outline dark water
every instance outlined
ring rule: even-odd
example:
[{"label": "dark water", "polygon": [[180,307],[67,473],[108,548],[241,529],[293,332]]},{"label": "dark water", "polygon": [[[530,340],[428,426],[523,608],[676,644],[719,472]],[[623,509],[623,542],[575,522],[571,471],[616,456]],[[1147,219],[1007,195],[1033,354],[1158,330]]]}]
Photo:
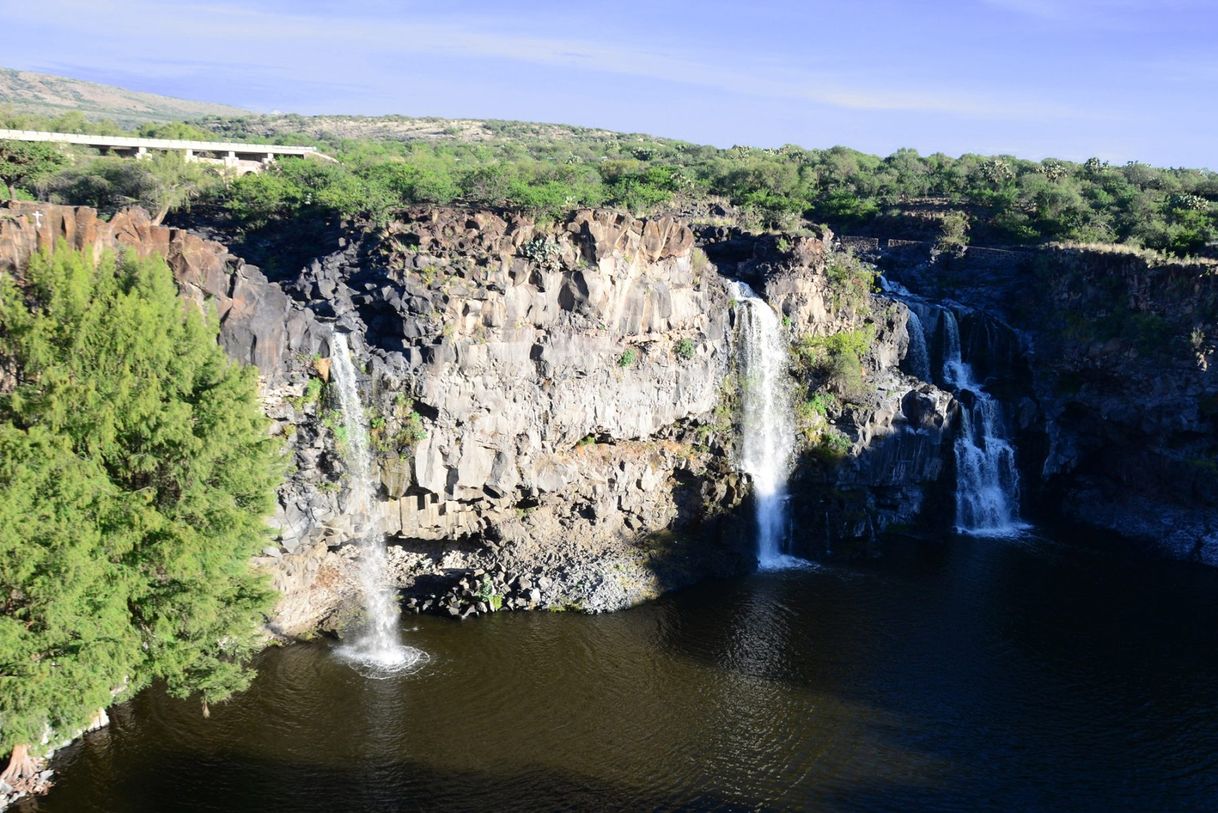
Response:
[{"label": "dark water", "polygon": [[1218,570],[1098,553],[1058,542],[955,539],[935,543],[893,542],[883,560],[861,567],[766,575],[706,585],[629,612],[597,617],[562,614],[506,614],[468,623],[407,618],[405,639],[434,658],[422,673],[398,680],[366,681],[331,656],[325,644],[293,646],[265,653],[253,689],[202,719],[197,704],[172,700],[153,689],[113,712],[113,725],[61,754],[57,789],[23,811],[262,811],[579,809],[1072,810],[1218,810]]}]

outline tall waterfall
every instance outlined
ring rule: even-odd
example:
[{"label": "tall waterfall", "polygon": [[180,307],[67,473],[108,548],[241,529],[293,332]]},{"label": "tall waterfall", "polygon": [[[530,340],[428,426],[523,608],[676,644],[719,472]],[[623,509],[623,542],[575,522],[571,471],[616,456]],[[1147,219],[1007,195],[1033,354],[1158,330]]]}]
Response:
[{"label": "tall waterfall", "polygon": [[363,672],[372,677],[387,677],[413,667],[426,657],[425,653],[400,643],[398,628],[400,612],[395,593],[388,581],[388,565],[385,546],[378,519],[367,425],[357,383],[356,373],[346,335],[336,332],[331,339],[333,380],[337,388],[346,438],[344,455],[348,469],[347,512],[355,516],[358,540],[362,549],[359,572],[365,607],[365,628],[355,641],[339,650],[341,655],[363,667]]},{"label": "tall waterfall", "polygon": [[775,311],[746,284],[734,282],[734,294],[743,317],[741,321],[742,420],[743,428],[741,468],[752,478],[758,537],[758,560],[760,569],[779,569],[803,564],[802,560],[784,553],[787,534],[787,480],[791,468],[795,435],[793,409],[788,374],[787,343]]},{"label": "tall waterfall", "polygon": [[961,427],[955,443],[956,483],[956,528],[959,532],[983,536],[1013,536],[1025,527],[1018,519],[1019,483],[1014,450],[1006,437],[1001,404],[984,391],[974,378],[971,366],[963,361],[958,323],[950,308],[941,310],[943,331],[943,380],[958,393],[968,392],[972,400],[961,399]]}]

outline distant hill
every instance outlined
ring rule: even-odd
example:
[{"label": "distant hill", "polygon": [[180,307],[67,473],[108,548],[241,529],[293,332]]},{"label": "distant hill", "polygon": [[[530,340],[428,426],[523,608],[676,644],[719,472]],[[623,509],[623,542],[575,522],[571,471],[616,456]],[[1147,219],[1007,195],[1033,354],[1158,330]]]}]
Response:
[{"label": "distant hill", "polygon": [[91,119],[110,119],[124,127],[148,122],[192,119],[204,116],[246,116],[250,112],[233,106],[186,100],[131,90],[74,79],[26,71],[0,68],[0,107],[7,107],[15,112],[46,116],[54,116],[73,111],[79,112]]},{"label": "distant hill", "polygon": [[287,133],[323,140],[362,139],[378,141],[450,140],[460,142],[556,142],[568,139],[579,140],[601,140],[644,139],[652,141],[671,141],[650,136],[563,124],[483,119],[453,119],[396,115],[367,116],[345,115],[247,114],[234,120],[228,115],[204,122],[207,126],[226,136],[239,137],[273,137]]}]

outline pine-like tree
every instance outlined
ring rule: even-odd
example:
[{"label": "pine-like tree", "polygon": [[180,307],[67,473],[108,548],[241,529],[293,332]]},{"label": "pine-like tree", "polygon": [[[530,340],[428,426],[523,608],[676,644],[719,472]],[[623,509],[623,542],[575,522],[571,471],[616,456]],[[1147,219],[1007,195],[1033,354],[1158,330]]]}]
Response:
[{"label": "pine-like tree", "polygon": [[[48,730],[73,731],[85,726],[96,710],[109,705],[112,690],[122,685],[139,660],[140,637],[130,622],[127,599],[131,591],[131,576],[120,564],[135,542],[114,488],[98,464],[79,459],[63,441],[39,425],[26,430],[0,423],[0,584],[5,608],[0,618],[0,721],[5,747],[41,742]],[[20,750],[9,778],[12,785],[28,770]]]},{"label": "pine-like tree", "polygon": [[81,726],[119,690],[132,691],[157,678],[179,697],[199,692],[205,705],[244,688],[250,676],[243,663],[254,650],[271,593],[248,563],[265,538],[265,521],[282,470],[259,405],[254,371],[231,362],[216,343],[218,323],[180,299],[164,260],[106,256],[96,266],[89,257],[60,245],[52,255],[36,255],[22,279],[0,278],[0,367],[12,380],[0,389],[0,591],[6,610],[0,622],[0,748],[21,756],[49,728],[65,732]]}]

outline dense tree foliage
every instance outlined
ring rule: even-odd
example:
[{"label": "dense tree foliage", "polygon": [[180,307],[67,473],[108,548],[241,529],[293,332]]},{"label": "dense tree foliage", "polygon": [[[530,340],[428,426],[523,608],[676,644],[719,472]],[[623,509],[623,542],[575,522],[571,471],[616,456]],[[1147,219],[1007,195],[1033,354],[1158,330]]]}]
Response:
[{"label": "dense tree foliage", "polygon": [[248,563],[263,541],[280,465],[260,408],[254,371],[231,362],[216,342],[218,323],[182,301],[164,260],[106,256],[99,263],[62,245],[50,256],[36,255],[21,280],[0,276],[0,602],[0,753],[24,743],[39,743],[48,726],[65,733],[83,725],[118,692],[130,692],[157,678],[177,695],[200,693],[205,701],[219,699],[247,685],[244,660],[252,653],[271,594]]},{"label": "dense tree foliage", "polygon": [[66,162],[62,153],[54,144],[5,140],[0,140],[0,181],[5,184],[9,200],[17,198],[17,187],[28,187],[46,176]]},{"label": "dense tree foliage", "polygon": [[[705,214],[716,201],[731,207],[731,216],[749,227],[796,229],[809,223],[828,223],[839,230],[914,233],[957,251],[964,240],[992,244],[1067,241],[1133,244],[1179,254],[1211,250],[1218,239],[1218,173],[1205,170],[1155,168],[1138,162],[1114,167],[1094,158],[1082,163],[967,154],[959,157],[900,150],[884,159],[842,147],[814,150],[790,146],[775,149],[717,148],[643,136],[577,128],[509,122],[482,122],[472,134],[456,123],[388,117],[381,119],[333,119],[284,116],[205,120],[194,124],[147,125],[140,134],[313,144],[339,159],[336,165],[283,158],[270,173],[223,179],[216,173],[189,179],[169,205],[172,209],[198,198],[246,230],[283,222],[320,217],[385,221],[397,208],[414,203],[462,203],[517,208],[552,216],[578,206],[613,206],[640,213],[679,209]],[[104,161],[79,154],[75,166],[42,185],[43,191],[65,202],[100,202],[103,208],[143,197],[124,190]],[[108,132],[113,124],[61,118],[42,122],[0,115],[0,124]]]},{"label": "dense tree foliage", "polygon": [[1128,243],[1180,254],[1198,252],[1218,240],[1218,172],[1155,168],[1135,163],[1116,167],[1094,160],[1081,164],[1055,160],[1027,161],[1009,157],[922,155],[904,149],[884,159],[839,147],[826,150],[734,148],[723,150],[678,142],[608,134],[576,138],[508,136],[485,143],[454,140],[342,141],[320,145],[340,158],[338,166],[292,166],[303,162],[285,160],[270,174],[245,177],[214,190],[213,200],[237,217],[258,225],[307,213],[381,220],[406,203],[461,203],[513,207],[554,215],[577,206],[613,206],[640,213],[678,208],[706,212],[708,203],[719,200],[740,210],[751,227],[799,228],[802,224],[827,222],[840,230],[922,231],[929,239],[944,237],[944,246],[959,248],[968,233],[975,240],[1001,244],[1064,241]]},{"label": "dense tree foliage", "polygon": [[47,179],[41,186],[51,201],[73,205],[88,205],[108,214],[127,206],[140,206],[152,212],[154,223],[160,223],[170,210],[186,208],[195,199],[220,182],[219,176],[206,165],[186,161],[179,152],[153,153],[149,159],[137,161],[118,157],[100,157],[68,167]]}]

